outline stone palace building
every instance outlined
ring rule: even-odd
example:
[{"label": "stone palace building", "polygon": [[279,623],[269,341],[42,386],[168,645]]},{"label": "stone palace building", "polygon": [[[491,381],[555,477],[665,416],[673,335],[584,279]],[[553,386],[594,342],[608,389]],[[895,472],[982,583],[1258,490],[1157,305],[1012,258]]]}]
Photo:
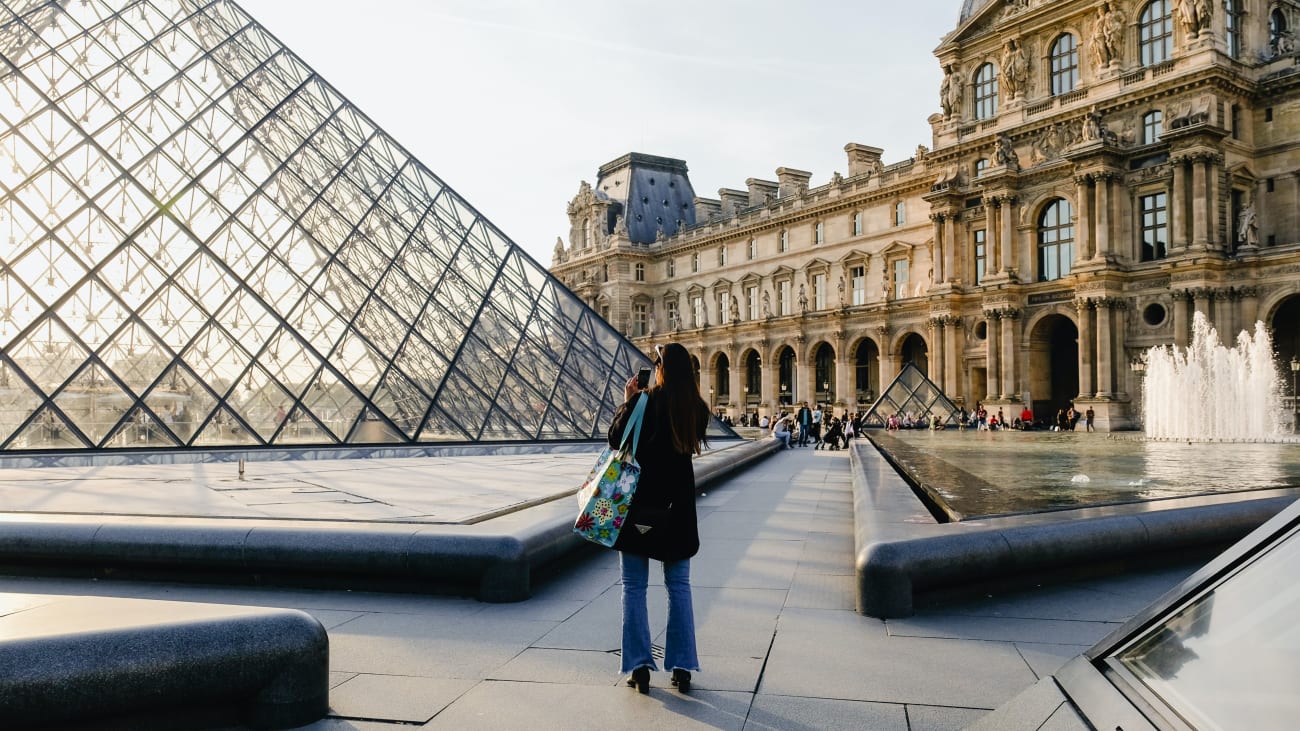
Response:
[{"label": "stone palace building", "polygon": [[951,398],[972,408],[978,401],[1016,415],[1027,404],[1041,420],[1069,404],[1095,409],[1100,430],[1130,429],[1140,424],[1140,356],[1153,345],[1186,345],[1199,312],[1228,339],[1260,320],[1271,330],[1289,394],[1295,381],[1289,363],[1300,351],[1300,72],[1292,28],[1300,21],[1300,4],[1289,0],[965,0],[954,29],[934,52],[945,74],[930,123],[933,144],[898,162],[885,161],[879,147],[846,144],[847,173],[810,188],[811,172],[779,166],[773,180],[752,178],[711,198],[695,195],[682,160],[631,153],[600,167],[594,187],[584,181],[567,208],[572,224],[568,243],[557,241],[551,270],[588,304],[645,349],[668,336],[686,345],[698,361],[701,389],[720,413],[772,413],[786,404],[813,399],[850,411],[865,409],[908,361],[917,365]]}]

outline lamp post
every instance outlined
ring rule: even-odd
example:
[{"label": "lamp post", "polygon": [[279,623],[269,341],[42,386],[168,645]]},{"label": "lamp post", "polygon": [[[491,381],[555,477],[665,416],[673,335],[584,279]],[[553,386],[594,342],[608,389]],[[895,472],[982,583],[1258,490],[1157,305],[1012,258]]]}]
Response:
[{"label": "lamp post", "polygon": [[1141,391],[1143,383],[1146,366],[1146,362],[1142,357],[1138,357],[1131,362],[1130,366],[1137,379],[1137,384],[1138,406],[1136,415],[1138,423],[1142,426]]},{"label": "lamp post", "polygon": [[1300,377],[1300,357],[1293,356],[1289,364],[1292,373],[1293,381],[1292,397],[1293,413],[1293,432],[1300,431],[1300,403],[1297,399],[1297,378]]}]

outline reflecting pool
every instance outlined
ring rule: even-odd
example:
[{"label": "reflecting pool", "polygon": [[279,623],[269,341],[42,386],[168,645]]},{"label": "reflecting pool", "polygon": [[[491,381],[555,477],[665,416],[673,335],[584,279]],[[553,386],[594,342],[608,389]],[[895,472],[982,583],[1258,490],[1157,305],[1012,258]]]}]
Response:
[{"label": "reflecting pool", "polygon": [[1300,443],[1217,443],[1145,440],[1138,436],[1081,432],[910,430],[891,433],[872,429],[867,435],[946,508],[946,512],[958,519],[1205,494],[1300,487]]}]

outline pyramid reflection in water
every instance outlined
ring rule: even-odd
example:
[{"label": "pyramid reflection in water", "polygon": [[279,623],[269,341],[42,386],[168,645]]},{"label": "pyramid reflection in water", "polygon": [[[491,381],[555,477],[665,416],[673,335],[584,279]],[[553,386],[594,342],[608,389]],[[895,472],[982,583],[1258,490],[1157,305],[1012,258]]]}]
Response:
[{"label": "pyramid reflection in water", "polygon": [[957,426],[957,408],[935,384],[914,364],[909,362],[864,415],[863,422],[869,426],[876,427],[886,426],[889,417],[895,415],[900,417],[909,416],[918,423],[929,424],[932,416],[938,416],[941,424],[948,426]]},{"label": "pyramid reflection in water", "polygon": [[0,2],[0,409],[0,450],[295,444],[385,444],[598,438],[626,378],[645,357],[231,1],[89,0],[54,2],[4,0]]}]

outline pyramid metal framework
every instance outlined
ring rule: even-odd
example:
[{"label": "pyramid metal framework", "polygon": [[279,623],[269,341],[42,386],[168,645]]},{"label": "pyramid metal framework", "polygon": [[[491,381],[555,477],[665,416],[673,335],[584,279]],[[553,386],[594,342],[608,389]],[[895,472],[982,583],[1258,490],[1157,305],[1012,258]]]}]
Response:
[{"label": "pyramid metal framework", "polygon": [[944,426],[956,426],[958,409],[934,383],[914,364],[909,362],[868,410],[863,418],[863,423],[872,427],[884,427],[890,416],[897,415],[901,418],[909,414],[914,420],[928,424],[931,416],[937,415]]},{"label": "pyramid metal framework", "polygon": [[646,357],[231,1],[223,0],[0,0],[0,385],[0,450],[316,445],[600,439],[627,377]]}]

